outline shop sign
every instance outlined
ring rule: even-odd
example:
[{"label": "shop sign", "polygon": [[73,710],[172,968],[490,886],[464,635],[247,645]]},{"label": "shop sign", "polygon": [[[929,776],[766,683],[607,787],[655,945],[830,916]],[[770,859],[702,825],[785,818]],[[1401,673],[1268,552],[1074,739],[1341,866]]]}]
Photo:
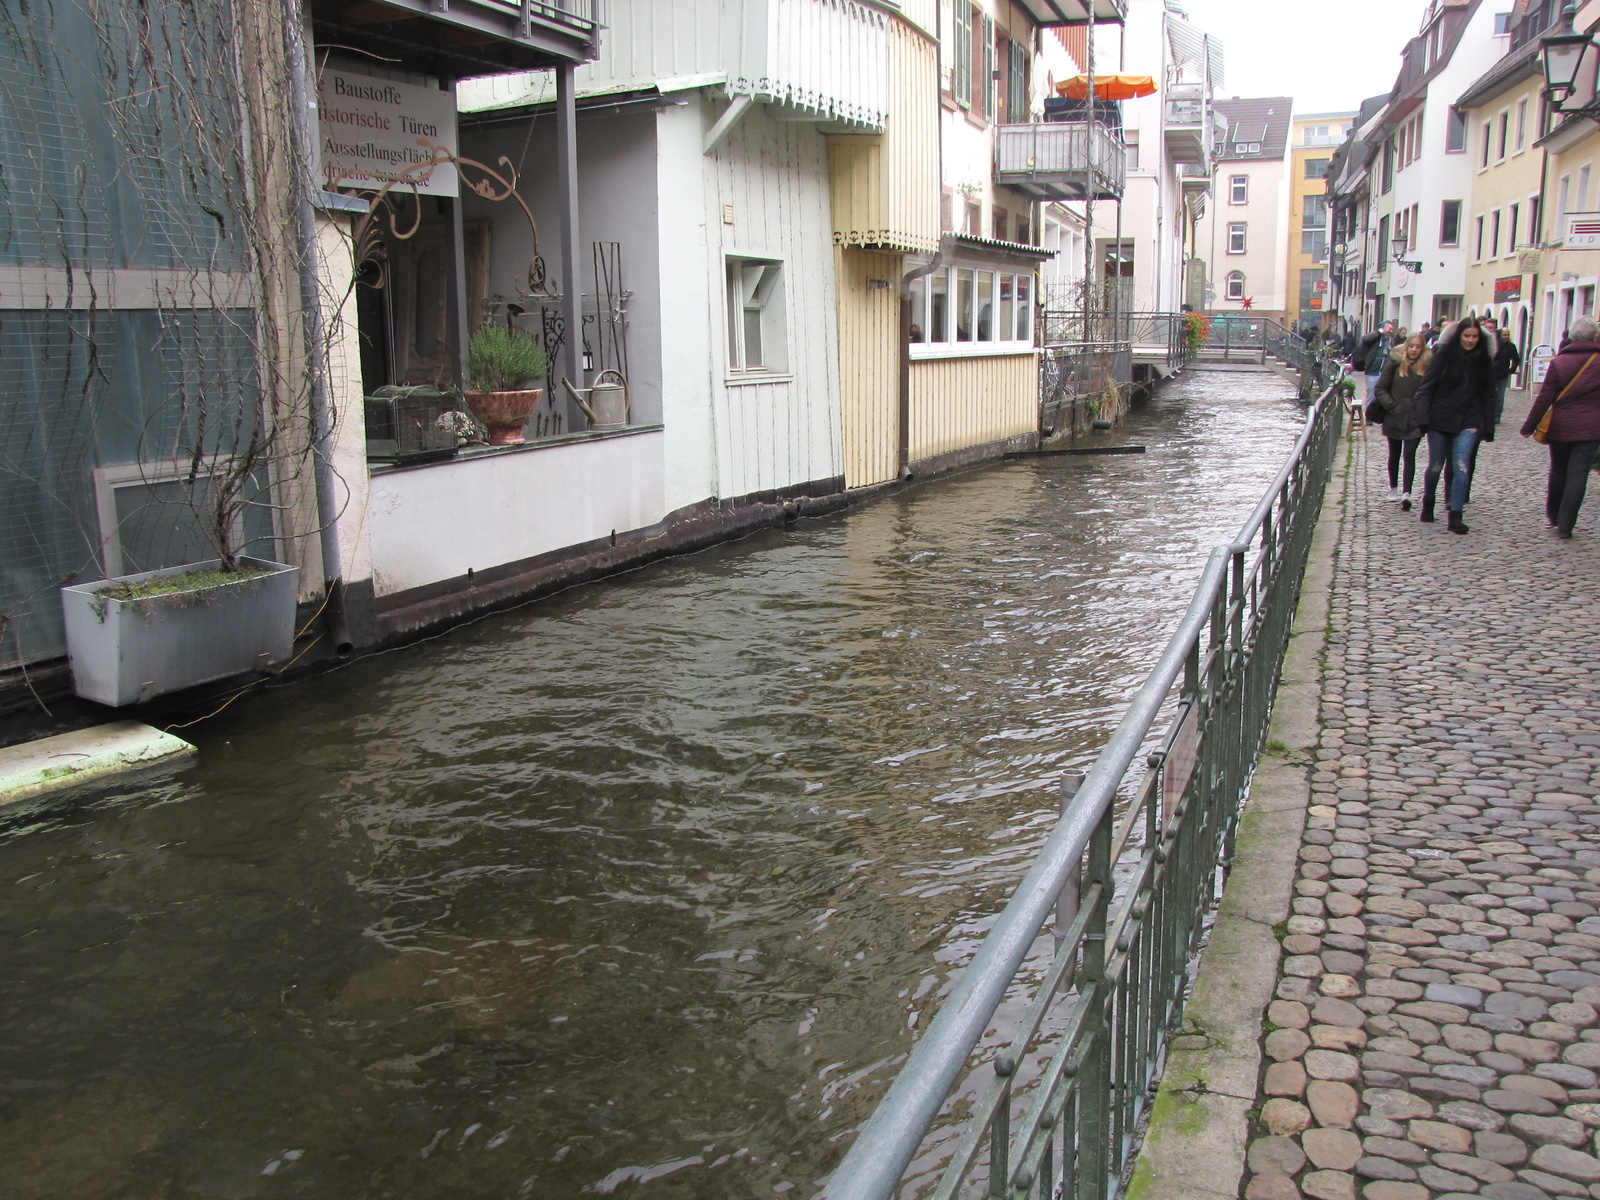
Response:
[{"label": "shop sign", "polygon": [[454,163],[437,161],[439,156],[457,153],[457,119],[454,90],[386,79],[330,65],[323,68],[319,82],[319,146],[325,186],[335,188],[378,189],[393,181],[397,189],[453,198],[460,193]]},{"label": "shop sign", "polygon": [[1521,297],[1522,275],[1510,277],[1503,277],[1495,280],[1494,289],[1494,303],[1507,303],[1519,301]]},{"label": "shop sign", "polygon": [[1569,248],[1577,248],[1600,249],[1600,213],[1575,213],[1568,216],[1568,229],[1564,245]]},{"label": "shop sign", "polygon": [[1530,359],[1532,370],[1532,386],[1536,388],[1544,383],[1551,362],[1555,356],[1555,349],[1548,345],[1539,345],[1531,352]]}]

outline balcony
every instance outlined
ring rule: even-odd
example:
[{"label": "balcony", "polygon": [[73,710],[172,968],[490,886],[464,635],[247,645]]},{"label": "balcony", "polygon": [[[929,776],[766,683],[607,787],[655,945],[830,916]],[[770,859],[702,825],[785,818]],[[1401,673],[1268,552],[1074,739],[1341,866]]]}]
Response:
[{"label": "balcony", "polygon": [[1127,148],[1118,136],[1097,121],[1087,127],[1081,123],[1049,122],[1001,125],[997,128],[995,182],[1011,187],[1038,201],[1085,200],[1121,200],[1125,186]]},{"label": "balcony", "polygon": [[446,80],[540,68],[592,59],[598,51],[600,23],[596,0],[457,0],[452,4],[429,0],[307,0],[316,45],[351,48],[392,66]]},{"label": "balcony", "polygon": [[1204,90],[1200,85],[1182,85],[1168,88],[1164,112],[1164,136],[1168,159],[1181,164],[1208,164],[1214,140],[1215,120]]}]

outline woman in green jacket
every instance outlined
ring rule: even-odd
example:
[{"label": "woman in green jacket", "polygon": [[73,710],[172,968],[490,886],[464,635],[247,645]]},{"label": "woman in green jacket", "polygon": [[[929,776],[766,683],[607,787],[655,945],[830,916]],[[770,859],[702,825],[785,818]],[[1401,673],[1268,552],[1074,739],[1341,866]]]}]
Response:
[{"label": "woman in green jacket", "polygon": [[[1384,413],[1383,429],[1389,443],[1388,473],[1390,485],[1390,500],[1400,500],[1402,511],[1411,511],[1417,449],[1423,432],[1414,417],[1415,397],[1426,373],[1432,354],[1421,333],[1407,339],[1401,347],[1395,349],[1377,384],[1376,397]],[[1403,488],[1400,475],[1403,460]]]}]

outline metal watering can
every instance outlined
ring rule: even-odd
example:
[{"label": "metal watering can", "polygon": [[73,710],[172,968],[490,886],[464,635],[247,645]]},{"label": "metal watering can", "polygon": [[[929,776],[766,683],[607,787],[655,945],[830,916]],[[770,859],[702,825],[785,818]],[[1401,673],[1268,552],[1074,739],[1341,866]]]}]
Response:
[{"label": "metal watering can", "polygon": [[[625,428],[628,423],[630,408],[626,378],[616,369],[607,369],[599,375],[594,385],[588,389],[580,390],[566,379],[562,379],[563,386],[588,419],[592,430],[612,430]],[[607,382],[609,376],[615,382]]]}]

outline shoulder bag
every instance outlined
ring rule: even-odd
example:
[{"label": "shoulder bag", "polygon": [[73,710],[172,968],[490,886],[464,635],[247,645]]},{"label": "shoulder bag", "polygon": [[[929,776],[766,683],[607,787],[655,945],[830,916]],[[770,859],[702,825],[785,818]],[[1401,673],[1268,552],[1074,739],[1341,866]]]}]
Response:
[{"label": "shoulder bag", "polygon": [[1555,409],[1576,384],[1590,366],[1600,354],[1595,354],[1590,356],[1542,416],[1532,435],[1538,443],[1547,444],[1550,439],[1549,433]]}]

